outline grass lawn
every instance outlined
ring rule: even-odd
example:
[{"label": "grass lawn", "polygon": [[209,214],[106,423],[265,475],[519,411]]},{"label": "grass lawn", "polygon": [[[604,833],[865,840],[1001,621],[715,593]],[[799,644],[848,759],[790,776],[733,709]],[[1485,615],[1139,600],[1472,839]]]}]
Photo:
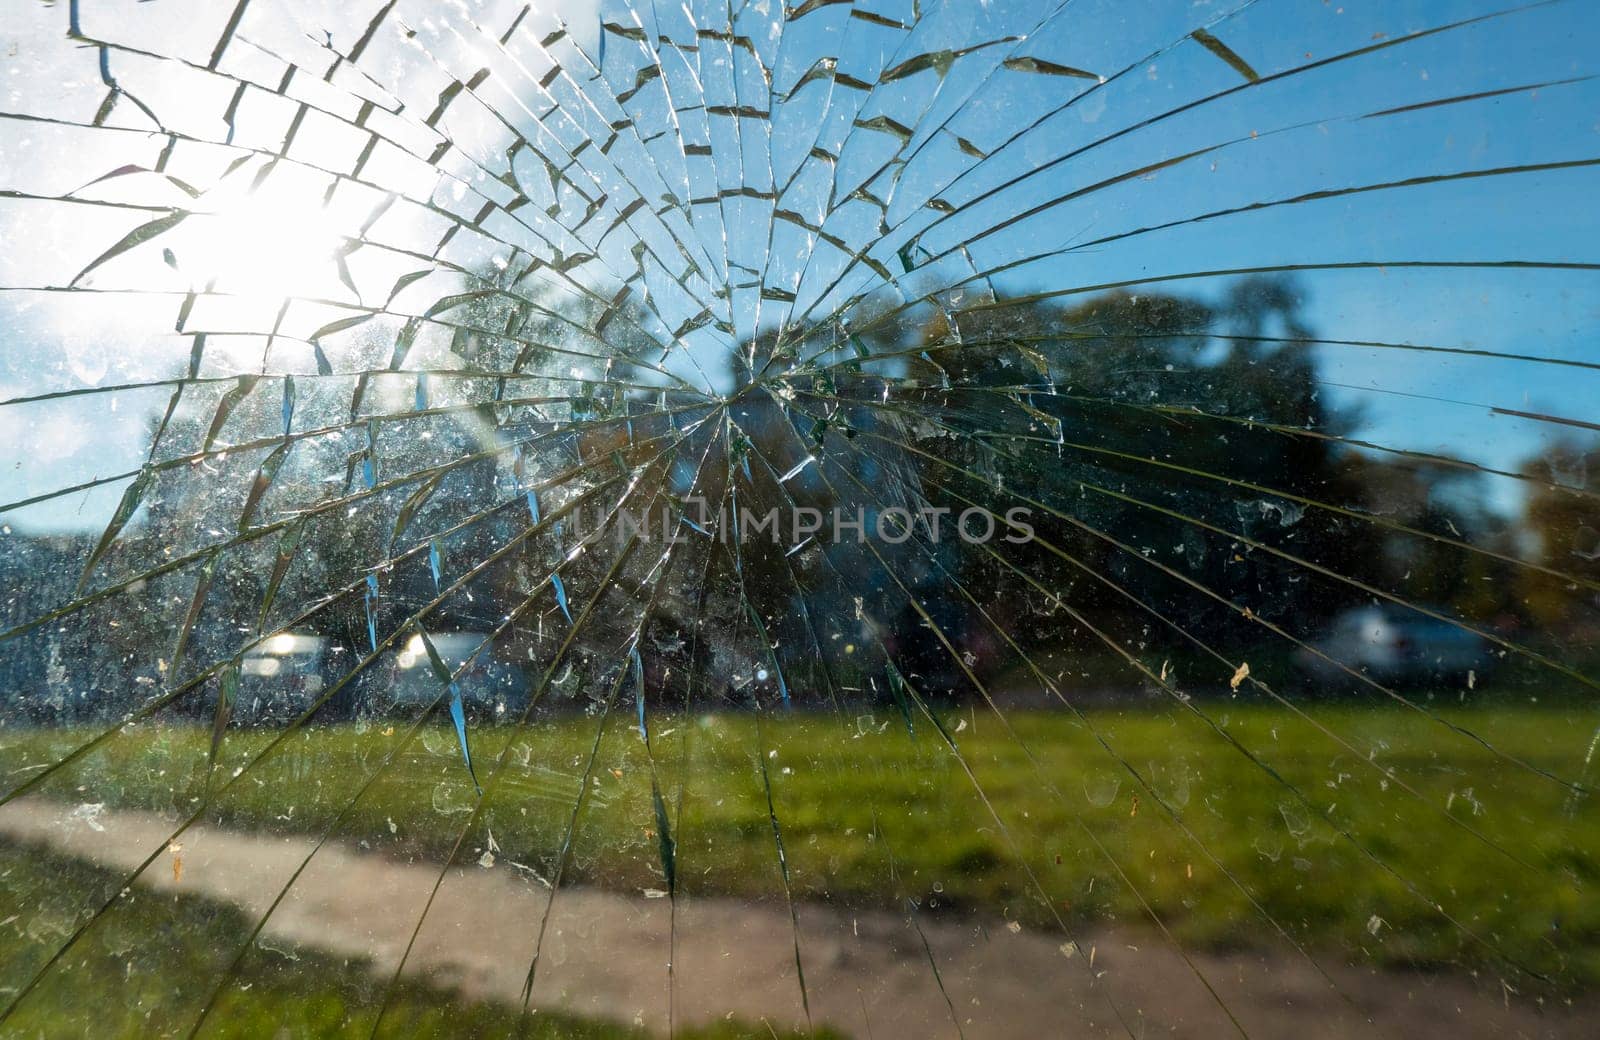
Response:
[{"label": "grass lawn", "polygon": [[[965,708],[941,714],[958,757],[926,717],[879,711],[843,719],[834,715],[652,717],[653,766],[671,826],[679,891],[782,897],[775,818],[794,895],[850,905],[899,907],[910,897],[928,914],[973,907],[1037,929],[1105,922],[1148,924],[1147,905],[1182,942],[1220,948],[1280,942],[1279,930],[1316,952],[1383,965],[1492,970],[1525,993],[1600,987],[1600,822],[1594,804],[1536,772],[1579,778],[1594,719],[1576,706],[1450,708],[1447,721],[1485,739],[1493,749],[1414,711],[1343,704],[1309,706],[1315,725],[1283,709],[1235,699],[1196,704],[1246,755],[1189,711],[1095,709],[1084,725],[1063,712],[1014,712],[1009,733],[992,713]],[[276,734],[249,730],[228,734],[213,787],[223,788],[205,805],[210,729],[186,723],[131,727],[43,785],[40,794],[77,803],[141,806],[257,830],[335,835],[384,855],[441,860],[465,833],[458,862],[474,862],[494,843],[495,854],[551,878],[581,787],[587,785],[563,881],[640,891],[666,888],[649,758],[630,709],[598,715],[542,720],[524,731],[484,726],[472,731],[473,764],[490,793],[482,816],[452,731],[443,719],[428,719],[408,744],[407,720],[306,728],[224,787]],[[0,775],[20,777],[83,742],[88,730],[0,734]],[[55,889],[86,901],[100,890],[88,882]]]}]

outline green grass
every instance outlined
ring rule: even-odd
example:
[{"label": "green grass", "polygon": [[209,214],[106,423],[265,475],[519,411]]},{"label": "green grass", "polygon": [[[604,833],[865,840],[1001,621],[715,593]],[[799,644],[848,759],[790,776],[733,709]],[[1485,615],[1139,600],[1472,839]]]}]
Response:
[{"label": "green grass", "polygon": [[[1485,738],[1493,750],[1411,710],[1334,705],[1308,708],[1348,749],[1285,710],[1226,699],[1197,706],[1261,761],[1253,762],[1188,712],[1097,710],[1088,719],[1098,736],[1063,713],[1015,713],[1014,736],[983,710],[951,711],[943,720],[960,749],[959,761],[924,717],[911,733],[894,710],[843,721],[832,715],[664,717],[652,721],[655,770],[674,821],[678,883],[689,892],[781,897],[782,885],[760,762],[764,761],[795,895],[855,906],[901,907],[911,897],[929,914],[970,907],[1038,928],[1108,922],[1148,927],[1141,898],[1184,943],[1217,948],[1278,943],[1277,928],[1318,953],[1383,965],[1496,971],[1522,988],[1572,991],[1600,987],[1600,822],[1593,804],[1535,772],[1578,778],[1594,719],[1577,708],[1454,707],[1448,720]],[[337,821],[336,836],[388,856],[442,858],[455,844],[476,801],[450,729],[430,722],[408,748],[402,723],[316,728],[297,733],[215,799],[206,817],[240,828],[319,833]],[[500,855],[550,877],[600,720],[582,716],[542,722],[514,739],[484,818],[468,832],[459,860],[477,861],[491,831]],[[617,713],[604,728],[565,879],[637,892],[665,887],[651,795],[651,765],[628,714]],[[43,786],[50,797],[192,813],[204,800],[210,732],[198,727],[147,725],[129,729]],[[82,742],[84,732],[11,733],[0,747],[0,774],[19,776]],[[225,778],[261,750],[273,733],[230,733],[218,772]],[[479,776],[487,781],[512,731],[484,726],[472,734]],[[393,754],[390,764],[352,806],[353,794]]]},{"label": "green grass", "polygon": [[[219,980],[220,956],[231,954],[251,922],[236,908],[199,897],[134,891],[51,971],[0,1030],[8,1038],[142,1038],[186,1035]],[[204,1037],[248,1040],[263,1038],[370,1038],[384,997],[382,982],[365,965],[311,951],[261,949],[246,960],[205,1021]],[[62,904],[62,892],[113,881],[105,871],[37,848],[0,847],[0,944],[13,979],[32,973],[60,946],[79,908]],[[396,985],[376,1036],[399,1038],[471,1038],[520,1036],[530,1040],[646,1040],[642,1029],[542,1011],[522,1022],[519,1009],[489,1001],[466,1001],[448,988],[405,980]],[[766,1027],[726,1022],[679,1032],[695,1040],[774,1036]],[[7,1003],[15,991],[0,992]]]}]

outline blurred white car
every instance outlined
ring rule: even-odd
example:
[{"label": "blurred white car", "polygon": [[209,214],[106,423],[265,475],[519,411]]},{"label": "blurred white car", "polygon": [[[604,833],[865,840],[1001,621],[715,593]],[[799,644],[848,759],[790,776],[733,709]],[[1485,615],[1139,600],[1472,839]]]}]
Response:
[{"label": "blurred white car", "polygon": [[[482,718],[517,720],[528,703],[530,687],[522,669],[490,657],[490,646],[483,646],[489,634],[478,632],[429,632],[429,638],[444,665],[454,673],[470,660],[471,664],[457,679],[464,706],[469,714]],[[392,709],[419,708],[446,699],[447,694],[432,667],[421,636],[413,634],[404,643],[396,656],[395,680],[387,699]]]},{"label": "blurred white car", "polygon": [[[1337,616],[1325,635],[1311,644],[1316,651],[1383,684],[1411,685],[1433,681],[1465,682],[1472,673],[1482,675],[1493,661],[1489,641],[1460,625],[1395,606],[1372,605],[1351,609]],[[1349,677],[1328,661],[1302,647],[1295,656],[1301,667],[1319,679],[1335,681]]]},{"label": "blurred white car", "polygon": [[239,690],[233,714],[235,719],[244,722],[285,721],[301,713],[311,706],[327,686],[327,678],[324,672],[328,657],[329,639],[309,633],[280,632],[264,640],[241,657],[239,673]]}]

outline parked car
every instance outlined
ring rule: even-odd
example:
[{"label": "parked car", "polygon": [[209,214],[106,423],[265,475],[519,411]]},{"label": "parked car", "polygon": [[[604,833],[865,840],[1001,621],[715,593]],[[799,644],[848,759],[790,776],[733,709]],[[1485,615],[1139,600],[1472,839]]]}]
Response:
[{"label": "parked car", "polygon": [[[481,719],[516,721],[530,702],[531,687],[521,667],[491,657],[491,647],[483,645],[489,635],[479,632],[430,632],[428,637],[445,666],[455,672],[470,661],[470,665],[456,680],[468,715]],[[393,710],[417,709],[440,700],[444,692],[431,664],[421,635],[412,635],[402,646],[396,657],[393,685],[387,693],[388,709]]]},{"label": "parked car", "polygon": [[[1327,633],[1310,645],[1318,652],[1385,685],[1417,685],[1431,682],[1460,683],[1485,673],[1493,660],[1489,641],[1459,624],[1396,606],[1374,605],[1350,609],[1337,616]],[[1303,648],[1296,655],[1298,664],[1314,677],[1326,681],[1348,681],[1349,676],[1332,663]]]},{"label": "parked car", "polygon": [[329,640],[319,635],[297,632],[281,632],[269,637],[242,656],[239,672],[239,688],[233,716],[238,723],[255,724],[289,721],[308,709],[326,688]]}]

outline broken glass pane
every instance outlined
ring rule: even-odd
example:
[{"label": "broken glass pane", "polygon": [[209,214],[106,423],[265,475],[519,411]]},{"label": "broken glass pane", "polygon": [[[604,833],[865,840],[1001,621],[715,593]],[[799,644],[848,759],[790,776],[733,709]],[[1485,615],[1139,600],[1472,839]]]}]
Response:
[{"label": "broken glass pane", "polygon": [[0,362],[0,1033],[23,1036],[1250,1035],[1582,1035],[1599,1007],[1600,459],[1596,186],[1600,11],[1580,1],[1383,3],[826,0],[783,3],[13,0],[0,27],[0,309],[9,338]]}]

